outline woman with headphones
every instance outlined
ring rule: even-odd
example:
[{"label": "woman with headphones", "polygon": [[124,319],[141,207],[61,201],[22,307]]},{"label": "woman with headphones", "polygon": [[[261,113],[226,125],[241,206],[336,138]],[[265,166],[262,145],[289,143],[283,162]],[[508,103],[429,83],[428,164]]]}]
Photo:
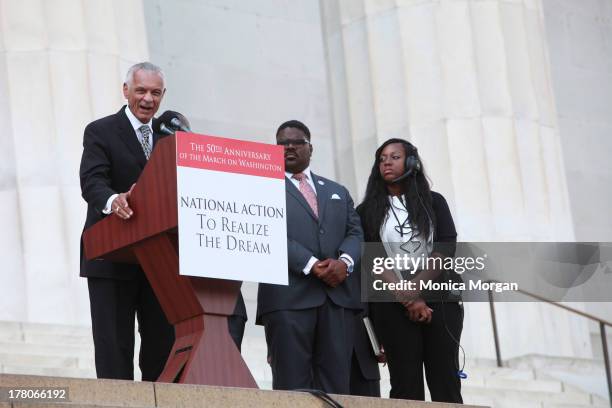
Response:
[{"label": "woman with headphones", "polygon": [[[370,302],[370,314],[377,334],[384,349],[389,366],[391,386],[390,398],[425,400],[423,373],[424,366],[432,401],[462,403],[460,378],[463,374],[458,363],[459,341],[463,325],[463,310],[459,295],[446,292],[428,292],[420,291],[417,284],[417,291],[394,291],[394,302]],[[388,258],[406,255],[415,258],[446,258],[454,256],[457,235],[449,208],[443,196],[431,190],[416,148],[410,143],[402,139],[389,139],[376,150],[375,159],[368,182],[364,200],[357,209],[361,217],[366,242],[380,242]],[[395,282],[410,280],[416,282],[428,280],[441,281],[461,279],[453,272],[432,269],[385,270],[381,276],[383,280]]]}]

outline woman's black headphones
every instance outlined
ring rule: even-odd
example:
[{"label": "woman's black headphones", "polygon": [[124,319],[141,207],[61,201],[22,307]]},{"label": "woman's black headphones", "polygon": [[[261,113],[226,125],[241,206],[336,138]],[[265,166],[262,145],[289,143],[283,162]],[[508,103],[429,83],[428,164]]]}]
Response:
[{"label": "woman's black headphones", "polygon": [[398,182],[412,175],[416,176],[421,171],[422,167],[420,159],[418,155],[417,148],[409,142],[402,139],[397,139],[399,143],[401,143],[405,146],[406,154],[405,165],[405,169],[404,174],[392,181],[392,183]]},{"label": "woman's black headphones", "polygon": [[421,162],[418,156],[418,153],[416,153],[416,147],[415,149],[415,153],[417,154],[412,154],[407,156],[405,162],[405,172],[412,174],[417,174],[421,171],[422,165],[421,167]]}]

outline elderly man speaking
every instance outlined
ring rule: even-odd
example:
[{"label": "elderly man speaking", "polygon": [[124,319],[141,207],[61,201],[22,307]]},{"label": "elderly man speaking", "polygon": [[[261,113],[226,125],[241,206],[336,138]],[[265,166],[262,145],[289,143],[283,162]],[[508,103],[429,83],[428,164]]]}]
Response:
[{"label": "elderly man speaking", "polygon": [[[152,130],[152,120],[159,107],[165,92],[164,75],[160,68],[148,62],[133,65],[128,72],[122,89],[127,102],[117,113],[91,122],[85,129],[80,172],[82,195],[88,205],[85,229],[107,216],[118,217],[128,222],[134,211],[128,206],[131,189],[143,170],[160,135],[154,134]],[[142,380],[155,381],[162,371],[174,340],[174,330],[167,320],[140,266],[100,260],[88,261],[84,259],[81,242],[81,276],[86,277],[88,282],[97,378],[133,379],[134,327],[136,316],[141,339],[140,364]]]}]

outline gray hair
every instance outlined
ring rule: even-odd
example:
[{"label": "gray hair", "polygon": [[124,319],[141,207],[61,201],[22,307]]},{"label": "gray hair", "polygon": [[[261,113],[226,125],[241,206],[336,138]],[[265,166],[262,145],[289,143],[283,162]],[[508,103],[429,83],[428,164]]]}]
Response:
[{"label": "gray hair", "polygon": [[132,65],[129,69],[126,75],[125,82],[129,87],[132,85],[135,73],[140,70],[143,70],[151,72],[156,73],[160,76],[165,88],[165,78],[164,73],[160,67],[152,63],[148,62],[143,62]]}]

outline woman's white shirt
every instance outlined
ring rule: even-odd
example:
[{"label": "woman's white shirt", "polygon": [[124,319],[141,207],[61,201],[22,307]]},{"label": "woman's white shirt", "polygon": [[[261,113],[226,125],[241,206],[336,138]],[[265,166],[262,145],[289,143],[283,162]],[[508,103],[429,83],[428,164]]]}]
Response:
[{"label": "woman's white shirt", "polygon": [[[418,230],[410,225],[408,208],[404,205],[405,201],[405,196],[388,196],[390,201],[390,207],[384,219],[380,229],[380,236],[388,258],[394,258],[398,255],[403,258],[405,255],[416,258],[429,256],[433,248],[433,228],[430,228],[430,233],[427,239],[418,234]],[[394,268],[394,271],[400,280],[403,279],[401,270]],[[403,270],[404,274],[413,272],[410,267]],[[408,261],[408,265],[413,264]]]}]

